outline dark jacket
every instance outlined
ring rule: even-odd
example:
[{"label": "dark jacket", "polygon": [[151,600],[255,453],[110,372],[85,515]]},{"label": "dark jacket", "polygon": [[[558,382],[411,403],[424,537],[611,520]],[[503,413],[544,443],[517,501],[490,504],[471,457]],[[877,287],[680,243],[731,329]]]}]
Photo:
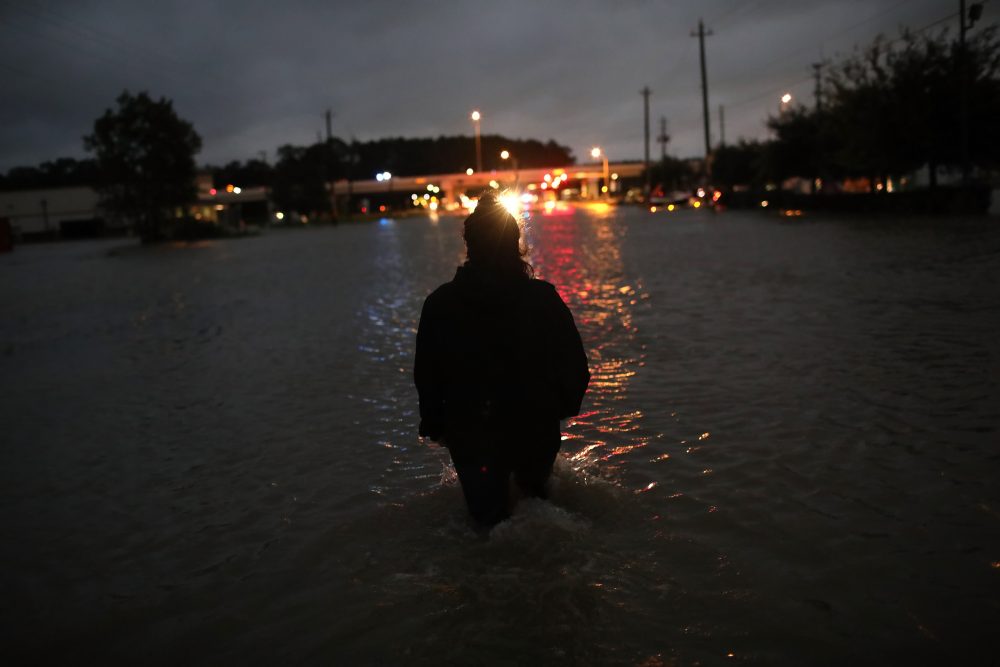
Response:
[{"label": "dark jacket", "polygon": [[558,447],[558,420],[578,414],[590,378],[585,351],[570,311],[550,283],[533,278],[499,279],[467,264],[459,268],[454,279],[435,290],[424,302],[418,331],[414,375],[420,401],[420,435],[442,441],[451,448],[483,431],[522,436],[534,433],[555,433]]}]

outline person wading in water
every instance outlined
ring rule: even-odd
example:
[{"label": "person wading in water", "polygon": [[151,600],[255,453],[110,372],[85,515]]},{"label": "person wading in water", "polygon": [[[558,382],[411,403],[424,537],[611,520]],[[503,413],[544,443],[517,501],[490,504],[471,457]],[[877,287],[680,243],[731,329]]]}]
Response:
[{"label": "person wading in water", "polygon": [[420,417],[419,434],[448,447],[472,517],[484,525],[493,525],[509,517],[508,485],[511,473],[524,495],[546,498],[546,485],[561,443],[560,420],[577,415],[590,378],[585,351],[571,313],[551,283],[533,278],[533,269],[525,260],[518,222],[493,195],[484,195],[463,224],[468,260],[458,268],[454,279],[433,291],[424,302],[417,334],[414,378],[419,396]]}]

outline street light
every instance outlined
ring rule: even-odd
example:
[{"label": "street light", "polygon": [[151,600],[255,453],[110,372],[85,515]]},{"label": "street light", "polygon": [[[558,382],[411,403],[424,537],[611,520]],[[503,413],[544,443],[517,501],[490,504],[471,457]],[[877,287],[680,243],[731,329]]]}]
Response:
[{"label": "street light", "polygon": [[473,121],[475,136],[476,160],[476,172],[482,172],[482,161],[481,138],[481,128],[480,126],[481,114],[478,110],[474,110],[471,114],[471,120]]},{"label": "street light", "polygon": [[591,151],[591,156],[596,159],[599,157],[603,158],[604,191],[607,193],[607,197],[610,197],[610,188],[609,165],[607,157],[599,147],[593,147]]},{"label": "street light", "polygon": [[516,157],[512,156],[510,152],[506,149],[501,151],[500,156],[502,160],[506,160],[510,159],[512,163],[515,174],[515,188],[517,188],[519,181],[518,163]]},{"label": "street light", "polygon": [[786,92],[786,93],[782,95],[780,99],[779,110],[779,116],[786,111],[789,105],[792,100],[792,95]]},{"label": "street light", "polygon": [[380,182],[386,182],[387,186],[387,192],[391,192],[391,182],[392,174],[387,171],[376,174],[376,180]]}]

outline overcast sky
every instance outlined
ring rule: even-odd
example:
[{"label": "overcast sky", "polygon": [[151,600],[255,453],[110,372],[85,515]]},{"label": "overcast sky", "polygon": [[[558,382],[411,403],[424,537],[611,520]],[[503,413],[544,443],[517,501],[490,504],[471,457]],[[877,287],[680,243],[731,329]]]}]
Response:
[{"label": "overcast sky", "polygon": [[[650,86],[651,135],[657,136],[660,116],[668,118],[671,155],[688,156],[703,153],[697,40],[689,36],[701,17],[713,34],[706,43],[713,144],[719,134],[718,107],[725,105],[726,141],[765,136],[764,120],[786,90],[803,103],[812,104],[811,62],[848,53],[880,32],[897,35],[899,27],[957,26],[958,0],[596,0],[472,1],[244,2],[112,0],[37,1],[0,0],[0,170],[64,156],[84,157],[81,138],[123,89],[168,97],[204,138],[199,163],[219,163],[266,154],[272,159],[277,145],[315,142],[325,108],[334,110],[333,133],[346,139],[471,134],[470,110],[481,109],[483,132],[558,141],[571,147],[579,161],[588,160],[591,145],[603,146],[612,160],[643,157],[642,86]],[[1000,0],[987,1],[983,24],[999,22]],[[661,152],[654,140],[651,155]]]}]

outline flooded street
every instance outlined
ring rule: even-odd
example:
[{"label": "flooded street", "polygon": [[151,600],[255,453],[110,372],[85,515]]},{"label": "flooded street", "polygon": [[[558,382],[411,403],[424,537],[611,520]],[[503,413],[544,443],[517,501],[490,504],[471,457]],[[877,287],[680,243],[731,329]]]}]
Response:
[{"label": "flooded street", "polygon": [[145,249],[119,240],[23,246],[0,258],[0,373],[3,650],[22,663],[60,659],[163,664],[669,665],[960,662],[997,650],[1000,621],[1000,227],[995,220],[870,220],[687,211],[672,214],[594,207],[531,216],[525,230],[537,276],[553,283],[574,312],[594,376],[580,417],[566,422],[551,502],[527,501],[486,537],[471,528],[446,451],[419,442],[411,362],[422,299],[464,260],[459,218],[415,218],[265,233],[262,237]]}]

